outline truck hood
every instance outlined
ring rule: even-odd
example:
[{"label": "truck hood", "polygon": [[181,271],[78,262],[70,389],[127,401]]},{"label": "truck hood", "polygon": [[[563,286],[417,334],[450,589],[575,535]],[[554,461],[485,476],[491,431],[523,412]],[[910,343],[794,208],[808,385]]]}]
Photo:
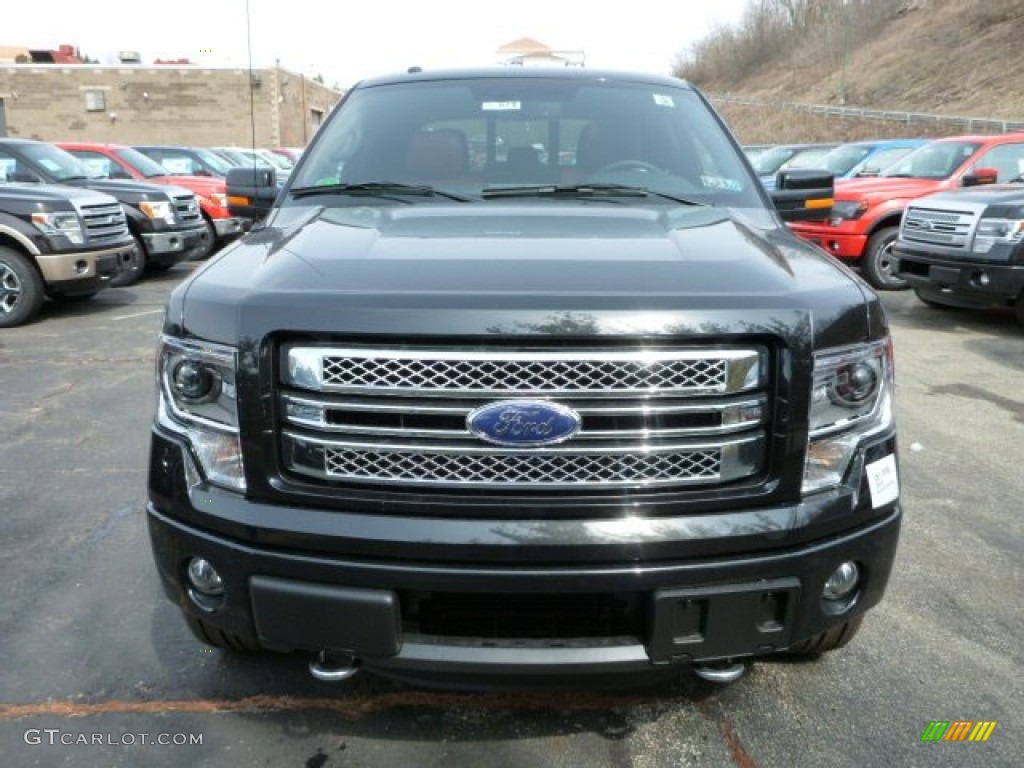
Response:
[{"label": "truck hood", "polygon": [[954,203],[961,202],[989,205],[1024,205],[1024,184],[1015,184],[984,185],[945,191],[928,196],[927,201],[938,201]]},{"label": "truck hood", "polygon": [[871,178],[838,179],[835,184],[835,200],[861,200],[880,201],[903,198],[915,198],[942,188],[949,180],[910,178],[869,177]]},{"label": "truck hood", "polygon": [[60,185],[29,183],[6,183],[0,185],[0,199],[28,202],[53,203],[65,203],[70,200],[75,200],[86,204],[90,203],[107,202],[107,199],[98,199],[98,194],[90,189],[85,189]]},{"label": "truck hood", "polygon": [[561,336],[654,335],[790,334],[794,343],[809,344],[812,332],[822,343],[851,343],[868,337],[871,329],[864,299],[869,292],[859,280],[825,254],[791,235],[766,211],[733,212],[723,208],[632,207],[602,203],[578,204],[491,201],[484,203],[331,208],[286,208],[276,211],[269,226],[232,245],[174,292],[167,319],[168,332],[243,346],[277,332],[374,335],[385,334],[405,339],[419,335],[462,336],[557,334]]},{"label": "truck hood", "polygon": [[181,175],[166,175],[168,176],[150,177],[147,181],[163,185],[177,186],[204,196],[219,192],[226,193],[226,181],[222,178],[217,178]]},{"label": "truck hood", "polygon": [[[165,185],[148,182],[131,180],[91,179],[68,181],[68,185],[99,191],[115,197],[123,201],[127,199],[134,201],[160,201],[167,200],[169,194],[174,194],[173,190]],[[187,193],[187,190],[182,189],[181,193]]]}]

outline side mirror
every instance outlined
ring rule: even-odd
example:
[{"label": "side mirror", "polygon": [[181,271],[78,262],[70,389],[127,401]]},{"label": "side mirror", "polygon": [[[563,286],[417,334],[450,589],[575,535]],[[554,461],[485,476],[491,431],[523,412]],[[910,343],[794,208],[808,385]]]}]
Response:
[{"label": "side mirror", "polygon": [[968,187],[996,183],[998,176],[998,169],[994,168],[976,168],[973,172],[964,176],[961,181],[962,187]]},{"label": "side mirror", "polygon": [[41,183],[41,178],[34,173],[29,171],[16,171],[16,172],[8,174],[7,181],[21,183]]},{"label": "side mirror", "polygon": [[781,218],[785,221],[824,221],[830,218],[834,199],[834,177],[831,172],[814,169],[793,169],[779,172],[776,177],[776,188],[769,193]]},{"label": "side mirror", "polygon": [[274,170],[267,168],[240,167],[229,169],[226,178],[228,208],[231,215],[252,220],[262,219],[271,209],[279,191]]}]

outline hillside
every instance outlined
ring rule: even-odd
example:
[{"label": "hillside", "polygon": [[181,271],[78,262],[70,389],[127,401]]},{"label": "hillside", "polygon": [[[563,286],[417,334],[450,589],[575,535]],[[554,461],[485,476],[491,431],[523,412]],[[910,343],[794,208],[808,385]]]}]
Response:
[{"label": "hillside", "polygon": [[[675,73],[691,81],[707,93],[743,143],[840,140],[907,135],[946,135],[964,133],[965,128],[938,124],[887,122],[812,115],[779,106],[782,101],[969,117],[1024,121],[1024,91],[1020,84],[1019,54],[1024,17],[1024,0],[752,0],[746,16],[737,27],[718,29],[681,57]],[[716,95],[738,96],[763,102],[756,107],[716,100]]]}]

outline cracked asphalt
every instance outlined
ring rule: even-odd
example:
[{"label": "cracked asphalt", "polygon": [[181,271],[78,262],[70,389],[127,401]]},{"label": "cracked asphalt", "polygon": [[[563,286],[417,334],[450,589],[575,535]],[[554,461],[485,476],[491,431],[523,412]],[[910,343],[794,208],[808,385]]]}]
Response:
[{"label": "cracked asphalt", "polygon": [[[143,513],[149,424],[154,400],[153,357],[165,296],[191,264],[129,288],[107,290],[90,302],[45,307],[39,323],[0,332],[0,717],[0,763],[7,766],[294,766],[300,768],[351,766],[740,766],[1018,766],[1024,746],[1024,679],[1020,638],[1024,622],[1024,475],[1020,467],[1024,418],[1024,335],[1009,314],[944,311],[924,307],[909,292],[885,295],[896,346],[902,484],[906,518],[890,591],[849,647],[814,662],[758,661],[738,683],[717,688],[687,675],[655,689],[625,692],[442,692],[418,689],[361,674],[337,687],[313,681],[301,656],[238,657],[210,650],[193,639],[173,606],[164,599],[152,564]],[[920,736],[931,720],[998,721],[987,743],[921,743]]]}]

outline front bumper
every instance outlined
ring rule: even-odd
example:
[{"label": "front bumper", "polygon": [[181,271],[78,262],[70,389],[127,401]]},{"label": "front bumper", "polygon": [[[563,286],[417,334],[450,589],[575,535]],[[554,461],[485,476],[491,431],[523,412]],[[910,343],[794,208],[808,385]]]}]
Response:
[{"label": "front bumper", "polygon": [[110,280],[121,270],[123,264],[130,257],[135,244],[131,243],[98,251],[82,252],[38,254],[35,258],[46,283],[48,292],[55,295],[71,296],[92,294],[109,284]]},{"label": "front bumper", "polygon": [[968,262],[946,258],[940,255],[912,250],[897,244],[893,252],[896,259],[895,274],[907,281],[909,285],[926,295],[935,295],[941,302],[971,308],[982,308],[1010,305],[1024,297],[1024,264],[1011,264],[976,261]]},{"label": "front bumper", "polygon": [[166,232],[146,233],[141,235],[148,257],[153,261],[160,264],[173,264],[185,259],[195,251],[202,249],[208,236],[205,226],[200,225],[193,227]]},{"label": "front bumper", "polygon": [[[441,559],[436,556],[438,541],[447,541],[453,553],[480,542],[475,532],[495,521],[435,521],[383,516],[374,518],[378,540],[423,531],[423,558],[331,553],[327,543],[317,551],[296,547],[287,532],[273,530],[268,521],[308,537],[318,525],[325,537],[355,536],[362,525],[345,513],[261,504],[198,482],[185,482],[187,451],[156,433],[151,459],[149,529],[155,560],[167,595],[183,609],[225,632],[272,650],[324,651],[358,656],[364,666],[401,677],[455,680],[527,675],[548,677],[650,672],[685,664],[777,653],[866,611],[881,599],[894,561],[902,514],[898,501],[879,508],[853,528],[794,545],[730,554],[642,559],[627,556],[617,531],[600,537],[601,521],[558,521],[587,533],[553,545],[590,551],[555,562],[528,557],[509,562],[509,551],[531,551],[508,541],[493,546],[495,557]],[[591,635],[509,630],[525,615],[549,609],[552,624],[583,605],[602,611],[614,604],[624,605],[622,623]],[[189,559],[199,556],[214,564],[225,585],[223,604],[210,611],[190,599],[184,573]],[[825,605],[821,591],[832,570],[848,559],[859,564],[864,577],[855,599],[838,614]],[[716,517],[744,519],[762,512],[795,522],[829,517],[828,507],[850,502],[844,490],[820,494],[790,508],[724,513]],[[653,523],[692,540],[713,536],[690,518]],[[249,529],[244,541],[219,529],[224,519]],[[868,450],[876,455],[892,451],[891,438]],[[723,541],[706,541],[710,553]],[[221,518],[203,526],[203,515]],[[594,550],[610,556],[596,560]],[[431,521],[439,526],[430,538]]]},{"label": "front bumper", "polygon": [[849,231],[850,225],[845,221],[837,227],[826,224],[815,224],[807,222],[797,222],[790,225],[791,230],[803,239],[819,246],[832,255],[838,258],[851,261],[858,260],[863,256],[868,238],[866,234]]},{"label": "front bumper", "polygon": [[215,218],[210,221],[212,221],[216,236],[219,239],[239,236],[247,231],[248,225],[248,221],[235,217],[229,217],[227,218]]}]

